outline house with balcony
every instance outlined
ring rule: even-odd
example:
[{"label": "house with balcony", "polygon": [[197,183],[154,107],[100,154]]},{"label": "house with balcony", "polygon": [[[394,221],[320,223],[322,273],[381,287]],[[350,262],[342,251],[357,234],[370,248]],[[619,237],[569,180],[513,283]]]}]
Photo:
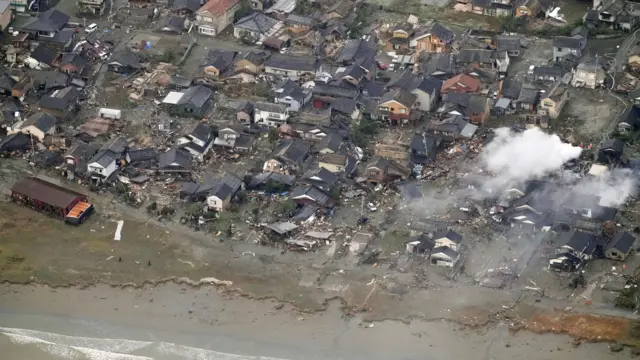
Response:
[{"label": "house with balcony", "polygon": [[254,106],[254,122],[258,124],[265,125],[272,127],[278,127],[281,125],[286,124],[289,118],[289,108],[284,104],[277,104],[265,102],[256,102]]},{"label": "house with balcony", "polygon": [[298,84],[290,80],[287,80],[275,90],[275,103],[279,104],[283,104],[287,105],[290,111],[299,111],[299,109],[307,103],[308,103],[311,98],[311,92],[307,90],[303,90]]},{"label": "house with balcony", "polygon": [[240,0],[210,0],[203,5],[196,13],[196,22],[195,22],[198,33],[207,36],[216,36],[226,28],[232,24],[234,19],[235,14],[240,8]]},{"label": "house with balcony", "polygon": [[393,125],[397,125],[401,123],[408,123],[417,98],[416,96],[402,89],[396,89],[388,92],[383,95],[378,106],[378,112],[381,118],[389,121]]},{"label": "house with balcony", "polygon": [[569,95],[568,94],[567,87],[558,81],[553,85],[549,91],[545,93],[540,102],[537,113],[542,116],[547,116],[550,118],[554,119],[558,117],[562,111],[567,101]]},{"label": "house with balcony", "polygon": [[179,148],[188,151],[193,157],[199,161],[203,161],[205,156],[206,156],[213,146],[215,137],[210,127],[206,124],[199,122],[192,124],[186,128],[184,134],[178,141]]}]

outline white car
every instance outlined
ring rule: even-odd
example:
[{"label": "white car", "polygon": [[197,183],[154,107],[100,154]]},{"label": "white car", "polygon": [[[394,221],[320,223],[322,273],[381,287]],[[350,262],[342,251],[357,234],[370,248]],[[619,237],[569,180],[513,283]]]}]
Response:
[{"label": "white car", "polygon": [[372,203],[367,203],[367,208],[368,208],[370,212],[374,212],[377,211],[377,207]]},{"label": "white car", "polygon": [[91,33],[97,30],[98,26],[96,23],[93,23],[89,25],[85,28],[85,33]]}]

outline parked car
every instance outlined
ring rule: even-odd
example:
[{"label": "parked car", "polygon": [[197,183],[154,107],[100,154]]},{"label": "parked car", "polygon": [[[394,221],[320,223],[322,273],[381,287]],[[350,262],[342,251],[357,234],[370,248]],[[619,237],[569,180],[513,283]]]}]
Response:
[{"label": "parked car", "polygon": [[86,27],[85,30],[86,33],[91,33],[97,30],[98,26],[96,23],[92,23]]},{"label": "parked car", "polygon": [[367,207],[370,212],[374,212],[377,211],[377,207],[372,203],[367,203]]}]

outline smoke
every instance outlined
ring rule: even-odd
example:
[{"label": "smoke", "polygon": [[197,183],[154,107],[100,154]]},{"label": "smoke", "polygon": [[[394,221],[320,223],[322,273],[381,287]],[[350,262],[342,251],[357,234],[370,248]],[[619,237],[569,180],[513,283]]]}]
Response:
[{"label": "smoke", "polygon": [[627,169],[616,169],[612,171],[608,171],[595,177],[589,177],[581,179],[574,187],[574,191],[584,194],[591,194],[601,197],[600,206],[617,207],[621,205],[631,196],[635,194],[637,183],[635,178],[633,172]]},{"label": "smoke", "polygon": [[528,180],[539,179],[561,169],[563,164],[570,160],[578,158],[582,149],[563,142],[558,136],[545,133],[537,128],[529,129],[523,132],[516,133],[507,128],[500,128],[495,131],[495,138],[483,150],[481,154],[481,163],[485,169],[497,176],[489,186],[511,186],[522,183]]},{"label": "smoke", "polygon": [[[422,199],[405,204],[412,214],[422,217],[445,214],[453,207],[463,206],[469,198],[478,201],[497,198],[506,190],[514,187],[523,190],[526,183],[531,180],[546,180],[545,188],[536,190],[547,193],[546,198],[553,202],[549,207],[554,207],[562,203],[569,194],[595,195],[601,198],[600,206],[618,207],[635,193],[637,183],[631,171],[624,169],[617,169],[595,176],[583,176],[570,170],[564,170],[563,165],[580,157],[582,149],[563,142],[556,134],[548,134],[537,128],[529,129],[522,132],[515,132],[507,128],[495,129],[495,138],[482,149],[478,161],[458,171],[458,177],[464,182],[464,175],[478,179],[474,181],[474,190],[465,187],[431,188],[423,192]],[[477,174],[477,164],[483,169],[482,175]]]}]

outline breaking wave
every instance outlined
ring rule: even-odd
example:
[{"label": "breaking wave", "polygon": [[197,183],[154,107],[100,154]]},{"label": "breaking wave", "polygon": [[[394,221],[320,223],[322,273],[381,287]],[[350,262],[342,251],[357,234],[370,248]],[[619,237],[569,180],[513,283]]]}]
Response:
[{"label": "breaking wave", "polygon": [[52,359],[79,360],[162,360],[166,359],[177,360],[287,360],[278,358],[259,356],[248,356],[232,354],[163,342],[152,342],[121,339],[98,338],[71,336],[40,331],[32,330],[0,327],[0,334],[5,335],[12,344],[30,346],[50,355]]}]

